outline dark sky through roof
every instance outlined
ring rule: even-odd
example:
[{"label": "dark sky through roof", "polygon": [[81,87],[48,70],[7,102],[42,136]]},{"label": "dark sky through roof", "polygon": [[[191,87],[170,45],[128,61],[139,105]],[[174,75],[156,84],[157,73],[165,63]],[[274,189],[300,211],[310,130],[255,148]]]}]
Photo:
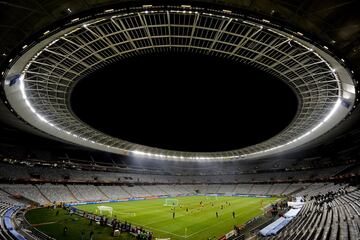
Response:
[{"label": "dark sky through roof", "polygon": [[261,142],[277,134],[287,126],[296,114],[297,104],[296,96],[285,83],[261,71],[230,60],[206,55],[178,53],[163,53],[134,57],[109,66],[83,79],[74,89],[71,100],[73,110],[84,122],[110,135],[132,142],[165,149],[189,151],[217,151],[232,150]]}]

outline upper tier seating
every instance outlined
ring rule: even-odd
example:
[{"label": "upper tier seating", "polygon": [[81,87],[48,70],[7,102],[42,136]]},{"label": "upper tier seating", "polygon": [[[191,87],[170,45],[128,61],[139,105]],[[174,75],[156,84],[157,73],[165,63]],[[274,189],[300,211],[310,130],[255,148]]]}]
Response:
[{"label": "upper tier seating", "polygon": [[[344,166],[334,167],[323,169],[315,169],[300,171],[289,171],[262,173],[245,174],[241,173],[237,174],[217,175],[186,175],[150,174],[111,172],[89,171],[81,170],[45,167],[46,166],[35,166],[30,168],[22,165],[16,165],[0,162],[0,179],[11,180],[18,180],[30,179],[35,175],[37,179],[49,181],[57,181],[67,179],[73,182],[86,183],[90,182],[119,183],[150,183],[173,184],[200,184],[205,183],[209,184],[230,183],[243,183],[272,182],[276,180],[283,181],[288,181],[292,179],[301,180],[310,180],[316,177],[320,178],[332,176],[345,168]],[[245,191],[238,192],[244,194],[250,193]],[[219,189],[215,188],[210,190],[215,192]],[[255,191],[257,191],[257,187],[255,187]]]}]

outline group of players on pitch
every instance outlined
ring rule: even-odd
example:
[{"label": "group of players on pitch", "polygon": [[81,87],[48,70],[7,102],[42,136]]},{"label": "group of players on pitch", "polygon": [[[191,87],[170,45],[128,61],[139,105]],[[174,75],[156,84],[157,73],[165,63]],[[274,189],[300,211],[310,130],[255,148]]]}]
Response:
[{"label": "group of players on pitch", "polygon": [[[200,210],[205,207],[205,205],[203,201],[200,201],[199,208],[194,208],[190,210]],[[172,215],[173,219],[175,219],[176,211],[176,207],[174,202],[172,209],[171,207]],[[227,201],[226,200],[225,205],[223,204],[220,205],[220,209],[222,210],[226,207],[224,206],[231,206],[231,203]],[[217,212],[216,210],[215,215],[218,220],[219,216],[220,216],[218,211]],[[233,210],[232,212],[232,217],[235,218],[236,216],[235,212]],[[189,207],[186,207],[186,212],[189,212]],[[211,206],[214,207],[214,202],[211,202]],[[182,206],[180,203],[179,207],[182,208]],[[193,211],[190,212],[193,213]]]}]

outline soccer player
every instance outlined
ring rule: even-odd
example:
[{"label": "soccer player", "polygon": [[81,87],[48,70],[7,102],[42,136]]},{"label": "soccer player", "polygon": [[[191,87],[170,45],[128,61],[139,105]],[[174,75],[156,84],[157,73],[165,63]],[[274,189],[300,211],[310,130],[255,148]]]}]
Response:
[{"label": "soccer player", "polygon": [[63,235],[66,236],[68,231],[68,230],[67,226],[64,226],[63,231]]},{"label": "soccer player", "polygon": [[175,210],[173,213],[173,220],[175,217]]},{"label": "soccer player", "polygon": [[235,212],[233,210],[232,215],[234,219],[235,217]]},{"label": "soccer player", "polygon": [[218,220],[219,214],[218,216],[218,212],[216,212],[216,217]]}]

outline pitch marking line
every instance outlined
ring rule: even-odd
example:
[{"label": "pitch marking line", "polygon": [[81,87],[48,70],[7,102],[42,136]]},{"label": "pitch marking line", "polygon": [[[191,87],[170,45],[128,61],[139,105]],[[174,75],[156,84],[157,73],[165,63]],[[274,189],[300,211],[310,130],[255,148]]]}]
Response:
[{"label": "pitch marking line", "polygon": [[54,224],[58,222],[45,222],[45,223],[31,224],[32,227],[35,227],[40,226]]},{"label": "pitch marking line", "polygon": [[149,225],[139,224],[137,223],[132,221],[132,223],[136,224],[134,225],[142,226],[149,229],[155,230],[161,232],[162,232],[173,235],[178,237],[185,238],[185,236],[181,235],[180,235],[173,233],[163,230],[148,226]]},{"label": "pitch marking line", "polygon": [[[180,235],[166,231],[155,228],[148,225],[143,225],[133,222],[131,223],[133,223],[140,226],[162,232],[176,236],[183,238],[185,238],[185,239],[200,233],[208,229],[221,224],[224,224],[224,222],[227,222],[233,219],[227,219],[229,220],[222,221],[209,226],[201,230],[196,232],[189,235]],[[160,222],[163,222],[161,221],[158,221],[151,223],[152,224]],[[248,205],[253,205],[251,204],[245,204]]]},{"label": "pitch marking line", "polygon": [[[200,233],[208,229],[221,224],[225,224],[224,223],[229,221],[232,220],[231,217],[230,219],[216,223],[207,227],[196,232],[186,236],[185,238],[187,238]],[[249,206],[254,204],[252,203],[248,204],[244,205],[246,206]],[[247,212],[246,210],[245,212]]]},{"label": "pitch marking line", "polygon": [[[136,225],[145,227],[146,228],[161,232],[165,233],[182,238],[186,239],[190,237],[198,234],[208,229],[221,224],[224,224],[224,222],[227,222],[233,219],[230,219],[216,223],[205,228],[201,230],[196,232],[189,235],[180,235],[170,232],[163,230],[157,228],[151,227],[149,225],[165,221],[165,218],[164,220],[156,221],[146,225],[137,223],[132,221],[129,219],[130,221]],[[245,204],[245,206],[249,206],[255,204],[253,203],[248,203],[250,204]],[[155,208],[159,206],[152,206],[154,207],[149,207],[151,208]],[[187,214],[180,216],[181,217],[187,216]],[[141,207],[134,207],[136,208],[143,208]],[[125,205],[127,204],[122,204]],[[135,206],[131,206],[133,207]],[[246,210],[245,212],[247,212]]]}]

